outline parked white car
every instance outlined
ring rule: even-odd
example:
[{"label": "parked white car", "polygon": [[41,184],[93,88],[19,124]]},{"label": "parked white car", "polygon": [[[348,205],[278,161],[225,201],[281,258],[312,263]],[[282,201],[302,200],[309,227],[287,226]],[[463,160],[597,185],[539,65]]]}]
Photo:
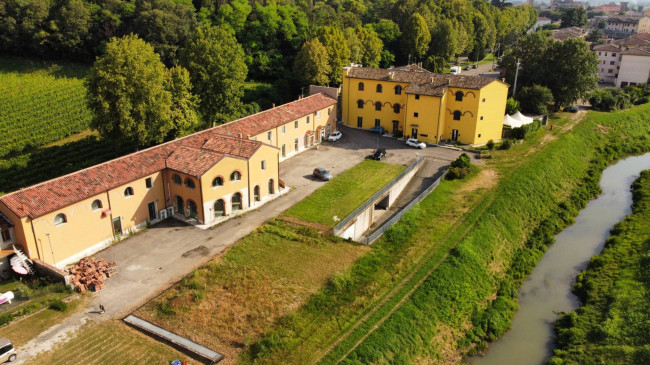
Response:
[{"label": "parked white car", "polygon": [[340,131],[336,130],[337,131],[333,131],[328,137],[327,140],[332,142],[337,141],[342,138],[342,134]]},{"label": "parked white car", "polygon": [[406,141],[406,145],[413,147],[422,149],[426,148],[426,144],[422,142],[420,142],[416,139],[415,138],[411,138]]}]

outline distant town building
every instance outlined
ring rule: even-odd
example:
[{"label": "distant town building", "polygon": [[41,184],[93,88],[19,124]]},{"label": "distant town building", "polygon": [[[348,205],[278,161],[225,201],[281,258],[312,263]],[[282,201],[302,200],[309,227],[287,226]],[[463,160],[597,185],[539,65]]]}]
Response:
[{"label": "distant town building", "polygon": [[637,48],[624,51],[622,54],[620,62],[620,68],[618,76],[616,80],[616,87],[624,87],[630,85],[642,84],[648,82],[650,74],[650,51],[643,49]]},{"label": "distant town building", "polygon": [[621,10],[621,6],[616,4],[604,4],[594,7],[592,10],[595,12],[601,12],[601,11],[608,14],[612,14],[619,13]]},{"label": "distant town building", "polygon": [[584,3],[582,2],[571,0],[551,0],[550,7],[553,11],[559,8],[585,8]]},{"label": "distant town building", "polygon": [[610,44],[600,45],[593,48],[598,58],[598,75],[603,82],[610,83],[615,83],[618,75],[620,54],[622,52],[620,48]]},{"label": "distant town building", "polygon": [[634,34],[641,33],[650,33],[650,17],[642,15],[625,15],[621,16],[611,16],[607,19],[604,31],[607,36],[615,39],[628,37]]},{"label": "distant town building", "polygon": [[645,33],[634,35],[625,39],[617,40],[611,44],[601,45],[594,47],[594,51],[599,61],[598,70],[598,74],[601,80],[608,83],[612,83],[619,87],[624,87],[630,85],[634,85],[648,82],[650,75],[650,34]]},{"label": "distant town building", "polygon": [[537,22],[534,27],[534,30],[538,30],[537,29],[542,27],[545,25],[551,24],[552,22],[552,20],[546,17],[539,17]]},{"label": "distant town building", "polygon": [[563,28],[554,30],[551,36],[554,40],[559,41],[563,41],[570,38],[584,38],[588,34],[586,29],[578,27],[571,27],[567,28]]}]

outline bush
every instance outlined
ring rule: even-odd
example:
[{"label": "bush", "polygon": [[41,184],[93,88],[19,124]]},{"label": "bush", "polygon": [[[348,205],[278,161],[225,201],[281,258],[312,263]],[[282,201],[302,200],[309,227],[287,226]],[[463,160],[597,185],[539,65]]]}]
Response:
[{"label": "bush", "polygon": [[448,171],[445,177],[446,180],[450,180],[461,179],[465,178],[469,173],[469,168],[468,168],[451,167]]},{"label": "bush", "polygon": [[470,157],[465,153],[461,154],[456,160],[451,163],[451,167],[465,168],[468,169],[471,165],[470,161]]},{"label": "bush", "polygon": [[516,100],[511,97],[510,96],[507,100],[506,105],[506,113],[511,115],[514,114],[520,110],[520,103]]},{"label": "bush", "polygon": [[57,299],[50,303],[49,308],[55,310],[62,312],[66,311],[67,309],[67,303]]},{"label": "bush", "polygon": [[494,141],[491,139],[487,142],[486,146],[488,150],[492,151],[494,149],[495,145]]},{"label": "bush", "polygon": [[521,110],[525,112],[540,115],[544,115],[548,114],[548,107],[553,101],[553,95],[550,89],[546,87],[538,85],[534,85],[530,87],[523,87],[521,91],[518,95],[518,99],[520,103]]},{"label": "bush", "polygon": [[[632,106],[632,97],[628,93],[621,89],[615,88],[605,88],[607,89],[597,90],[590,95],[589,99],[592,109],[606,112],[628,108]],[[638,96],[635,96],[635,100],[638,101]]]},{"label": "bush", "polygon": [[539,130],[541,126],[541,121],[537,120],[533,121],[535,122],[520,127],[512,128],[511,131],[511,136],[515,138],[516,139],[525,139],[526,135],[532,132]]},{"label": "bush", "polygon": [[507,150],[511,148],[512,144],[512,140],[508,139],[504,139],[500,147],[498,148],[501,150]]}]

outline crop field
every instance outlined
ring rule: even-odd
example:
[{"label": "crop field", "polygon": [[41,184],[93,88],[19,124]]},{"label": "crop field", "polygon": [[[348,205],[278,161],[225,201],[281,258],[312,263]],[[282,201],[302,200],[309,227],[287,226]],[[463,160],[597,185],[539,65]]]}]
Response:
[{"label": "crop field", "polygon": [[317,223],[332,227],[347,216],[394,178],[407,168],[406,166],[394,165],[372,160],[366,160],[361,163],[337,176],[311,195],[285,212],[286,216],[297,218],[305,221]]},{"label": "crop field", "polygon": [[62,67],[54,64],[34,63],[25,60],[10,58],[1,58],[0,63],[0,131],[1,140],[0,147],[0,157],[14,154],[50,143],[87,129],[91,118],[91,111],[86,107],[85,98],[86,91],[81,76],[82,66],[70,66]]},{"label": "crop field", "polygon": [[115,320],[110,320],[98,324],[94,323],[89,324],[77,332],[74,339],[58,345],[52,350],[31,358],[27,363],[36,365],[45,364],[53,365],[62,364],[82,364],[86,365],[119,364],[167,364],[176,359],[184,360],[194,364],[198,362],[170,347],[148,337],[120,322]]}]

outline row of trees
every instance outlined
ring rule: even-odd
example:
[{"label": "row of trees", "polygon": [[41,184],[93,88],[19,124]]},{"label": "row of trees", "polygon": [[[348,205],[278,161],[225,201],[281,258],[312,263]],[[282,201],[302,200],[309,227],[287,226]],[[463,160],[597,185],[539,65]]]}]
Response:
[{"label": "row of trees", "polygon": [[530,6],[511,7],[494,6],[487,0],[349,0],[345,1],[331,0],[268,1],[246,0],[5,0],[0,3],[0,52],[57,59],[65,58],[88,63],[105,52],[107,41],[133,33],[152,45],[164,64],[169,67],[182,63],[182,51],[200,24],[218,26],[234,36],[243,49],[245,62],[253,79],[261,81],[274,81],[285,78],[290,74],[299,50],[309,40],[311,49],[316,38],[328,52],[328,83],[339,84],[341,66],[351,61],[372,67],[406,63],[410,60],[425,61],[431,68],[463,54],[482,59],[486,49],[492,49],[496,43],[511,43],[536,21],[536,11]]}]

